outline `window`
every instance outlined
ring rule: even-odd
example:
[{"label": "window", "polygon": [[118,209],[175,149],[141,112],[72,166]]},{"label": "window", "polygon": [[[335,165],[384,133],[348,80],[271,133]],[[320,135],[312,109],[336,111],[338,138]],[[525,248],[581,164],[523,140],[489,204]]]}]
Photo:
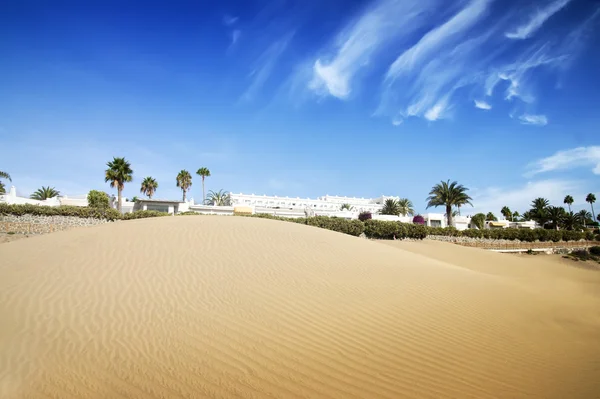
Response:
[{"label": "window", "polygon": [[169,212],[169,207],[168,205],[154,204],[148,204],[147,206],[147,210],[157,211],[167,213]]},{"label": "window", "polygon": [[441,220],[430,220],[430,226],[433,227],[442,227],[442,223]]}]

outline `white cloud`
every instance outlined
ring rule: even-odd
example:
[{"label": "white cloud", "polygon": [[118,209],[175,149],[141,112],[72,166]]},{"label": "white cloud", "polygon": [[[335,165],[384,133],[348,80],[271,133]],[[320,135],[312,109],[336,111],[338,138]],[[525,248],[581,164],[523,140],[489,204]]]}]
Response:
[{"label": "white cloud", "polygon": [[572,149],[559,151],[548,157],[533,162],[528,165],[529,170],[525,176],[532,176],[541,173],[587,166],[593,167],[592,172],[597,175],[600,175],[600,146],[591,146],[587,147],[580,147]]},{"label": "white cloud", "polygon": [[484,15],[490,0],[474,0],[467,6],[442,25],[433,29],[423,36],[419,42],[403,53],[392,63],[387,72],[386,79],[393,79],[411,70],[421,61],[431,56],[435,50],[445,45],[457,35],[462,33],[472,27]]},{"label": "white cloud", "polygon": [[529,125],[544,126],[548,124],[547,116],[543,115],[524,114],[519,117],[519,119],[522,124]]},{"label": "white cloud", "polygon": [[236,44],[236,43],[239,39],[241,36],[241,30],[237,30],[236,28],[231,34],[231,44],[232,46]]},{"label": "white cloud", "polygon": [[251,84],[241,98],[242,100],[247,101],[252,100],[263,86],[273,71],[277,62],[285,50],[286,50],[294,35],[294,32],[288,34],[271,44],[261,55],[258,59],[254,68],[250,75],[253,79]]},{"label": "white cloud", "polygon": [[578,181],[554,179],[529,182],[522,186],[517,188],[495,187],[491,187],[479,190],[473,188],[472,193],[474,208],[467,207],[461,208],[464,215],[471,214],[493,212],[496,216],[500,216],[500,211],[503,206],[508,206],[513,212],[518,211],[522,213],[530,208],[532,200],[539,197],[547,198],[551,204],[558,206],[562,206],[565,195],[570,194],[579,198],[584,198],[583,192],[585,188],[582,183]]},{"label": "white cloud", "polygon": [[488,103],[486,101],[474,100],[474,103],[476,108],[484,110],[488,110],[492,109],[492,106]]},{"label": "white cloud", "polygon": [[512,39],[526,39],[532,35],[543,25],[545,21],[565,7],[571,0],[555,0],[546,7],[538,10],[532,15],[530,20],[526,24],[519,27],[514,31],[505,33],[505,36]]},{"label": "white cloud", "polygon": [[309,89],[320,95],[329,95],[342,99],[347,99],[352,90],[352,82],[357,72],[370,64],[374,55],[385,44],[394,39],[411,34],[419,25],[425,14],[428,5],[432,5],[432,0],[408,0],[404,1],[392,0],[379,0],[375,5],[368,9],[357,19],[353,21],[339,33],[332,49],[326,52],[328,56],[320,57],[312,63],[312,78],[308,85]]},{"label": "white cloud", "polygon": [[227,26],[231,26],[235,24],[238,20],[240,18],[229,15],[225,15],[223,18],[223,23]]}]

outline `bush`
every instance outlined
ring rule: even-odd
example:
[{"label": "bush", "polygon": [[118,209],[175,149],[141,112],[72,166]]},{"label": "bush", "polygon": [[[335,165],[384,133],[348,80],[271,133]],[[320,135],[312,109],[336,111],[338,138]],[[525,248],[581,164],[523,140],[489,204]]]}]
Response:
[{"label": "bush", "polygon": [[188,211],[184,212],[181,212],[176,215],[178,216],[195,215],[201,215],[200,213],[193,211]]},{"label": "bush", "polygon": [[356,220],[351,220],[340,218],[335,218],[324,216],[313,216],[305,219],[306,224],[312,226],[323,228],[334,231],[354,236],[360,236],[364,231],[365,227],[362,221]]},{"label": "bush", "polygon": [[88,202],[88,206],[94,208],[100,208],[104,209],[109,208],[109,195],[104,192],[95,190],[91,190],[88,194],[87,198]]},{"label": "bush", "polygon": [[389,221],[375,220],[371,219],[364,222],[365,229],[364,230],[365,234],[368,238],[379,239],[393,239],[395,235],[398,239],[402,234],[399,222]]},{"label": "bush", "polygon": [[136,219],[167,216],[171,215],[168,213],[153,210],[140,210],[129,213],[127,213],[123,214],[122,219],[125,220],[131,220]]},{"label": "bush", "polygon": [[20,216],[28,214],[38,216],[70,216],[84,218],[106,219],[111,221],[120,219],[121,215],[117,210],[110,208],[76,207],[78,206],[61,206],[57,207],[43,206],[28,204],[0,204],[0,215],[11,215]]},{"label": "bush", "polygon": [[413,224],[424,225],[425,225],[425,221],[424,217],[420,215],[417,215],[413,217]]},{"label": "bush", "polygon": [[359,214],[358,219],[363,222],[367,221],[368,220],[372,219],[372,215],[371,212],[367,211],[364,211]]},{"label": "bush", "polygon": [[600,256],[600,246],[592,246],[594,247],[590,247],[589,250],[590,254],[598,256]]}]

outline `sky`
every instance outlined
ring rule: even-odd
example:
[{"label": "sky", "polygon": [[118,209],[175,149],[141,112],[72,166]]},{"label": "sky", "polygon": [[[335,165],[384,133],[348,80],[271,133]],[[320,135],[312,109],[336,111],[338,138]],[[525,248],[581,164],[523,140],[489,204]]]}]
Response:
[{"label": "sky", "polygon": [[155,198],[175,199],[182,197],[174,179],[182,168],[195,176],[189,197],[201,201],[202,190],[197,168],[208,167],[213,175],[205,180],[207,190],[313,198],[327,194],[370,198],[390,194],[411,199],[417,212],[425,212],[427,192],[441,180],[456,180],[470,189],[474,207],[466,212],[492,211],[498,214],[504,205],[523,213],[533,198],[544,196],[559,206],[567,193],[575,197],[574,210],[588,208],[584,196],[591,191],[600,199],[600,0],[381,0],[95,1],[41,1],[19,0],[0,3],[0,170],[10,173],[19,195],[28,195],[41,186],[52,186],[65,195],[83,195],[93,188],[115,193],[103,179],[107,161],[124,156],[133,165],[133,181],[125,186],[124,196],[139,196],[140,181],[150,175],[160,183]]}]

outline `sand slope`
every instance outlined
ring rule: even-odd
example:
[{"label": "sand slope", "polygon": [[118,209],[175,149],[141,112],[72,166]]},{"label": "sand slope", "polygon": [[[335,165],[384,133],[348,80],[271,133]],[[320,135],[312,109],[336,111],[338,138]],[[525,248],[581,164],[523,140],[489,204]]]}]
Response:
[{"label": "sand slope", "polygon": [[598,273],[578,269],[575,277],[546,271],[539,278],[508,271],[516,258],[481,258],[487,270],[462,266],[461,257],[468,258],[477,250],[446,245],[453,254],[448,261],[425,250],[396,247],[297,224],[248,218],[191,216],[130,221],[56,233],[0,245],[0,398],[203,398],[265,398],[429,398],[436,397],[481,398],[491,397],[597,398],[600,390],[600,306]]}]

